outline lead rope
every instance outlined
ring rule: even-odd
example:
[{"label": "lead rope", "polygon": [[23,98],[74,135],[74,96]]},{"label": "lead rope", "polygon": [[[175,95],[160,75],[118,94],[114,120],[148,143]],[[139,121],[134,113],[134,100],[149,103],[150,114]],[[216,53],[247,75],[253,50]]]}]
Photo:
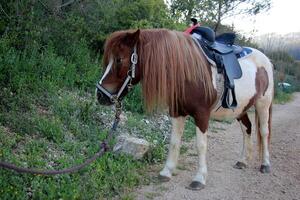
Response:
[{"label": "lead rope", "polygon": [[76,172],[90,164],[98,158],[102,156],[105,152],[109,151],[109,141],[111,141],[113,137],[113,133],[115,132],[117,127],[120,120],[120,115],[122,111],[122,106],[120,101],[116,98],[114,101],[116,110],[115,117],[113,124],[110,130],[109,131],[107,138],[100,144],[100,148],[98,152],[92,157],[88,159],[84,162],[82,164],[76,165],[72,167],[60,170],[42,170],[34,169],[19,167],[11,163],[0,161],[0,167],[6,169],[12,170],[17,172],[20,173],[27,173],[39,175],[52,175],[63,174],[72,173]]}]

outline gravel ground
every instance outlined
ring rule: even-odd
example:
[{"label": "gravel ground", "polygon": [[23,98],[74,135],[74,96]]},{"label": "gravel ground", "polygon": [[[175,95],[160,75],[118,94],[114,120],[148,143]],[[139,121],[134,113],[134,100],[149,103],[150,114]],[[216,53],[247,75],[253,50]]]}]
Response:
[{"label": "gravel ground", "polygon": [[[162,199],[166,200],[193,199],[207,199],[211,200],[224,199],[233,200],[247,199],[280,200],[284,199],[293,200],[300,199],[300,93],[295,93],[293,101],[284,105],[273,105],[273,112],[271,148],[271,164],[272,166],[270,174],[260,174],[259,169],[260,164],[258,161],[258,157],[255,144],[256,140],[256,135],[252,133],[254,144],[253,160],[246,169],[242,170],[232,168],[239,156],[242,145],[242,135],[239,124],[235,122],[231,124],[219,124],[220,128],[216,131],[211,128],[208,139],[208,176],[206,188],[200,191],[191,191],[185,188],[191,181],[196,172],[197,160],[194,142],[183,144],[189,148],[187,153],[183,154],[180,159],[177,174],[168,183],[160,183],[154,178],[151,184],[137,189],[134,194],[135,199]],[[149,170],[155,178],[162,167],[162,166],[154,166]],[[253,123],[254,114],[250,114]],[[215,124],[215,130],[218,124]]]}]

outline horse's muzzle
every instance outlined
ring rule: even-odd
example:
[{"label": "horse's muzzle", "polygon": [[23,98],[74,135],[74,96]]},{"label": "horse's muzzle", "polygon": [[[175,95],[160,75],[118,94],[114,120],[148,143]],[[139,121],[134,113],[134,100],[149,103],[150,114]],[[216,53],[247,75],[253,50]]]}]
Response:
[{"label": "horse's muzzle", "polygon": [[106,95],[100,90],[97,88],[96,89],[96,94],[98,102],[102,105],[106,105],[108,106],[113,104],[113,103],[110,98]]}]

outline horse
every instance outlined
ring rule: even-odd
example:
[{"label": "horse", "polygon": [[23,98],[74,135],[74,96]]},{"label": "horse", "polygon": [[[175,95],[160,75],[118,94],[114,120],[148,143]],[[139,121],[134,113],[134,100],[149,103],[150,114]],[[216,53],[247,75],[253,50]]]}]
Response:
[{"label": "horse", "polygon": [[206,160],[208,127],[210,119],[236,119],[240,124],[243,135],[243,146],[241,156],[234,167],[242,169],[246,167],[251,158],[252,146],[251,134],[252,130],[252,124],[248,116],[249,108],[255,106],[255,123],[261,162],[260,172],[265,173],[270,173],[270,158],[269,151],[271,132],[272,103],[274,91],[273,66],[269,59],[259,50],[251,48],[252,53],[244,57],[238,59],[242,70],[242,77],[235,80],[235,88],[238,105],[234,110],[219,107],[220,95],[217,88],[219,75],[215,66],[208,62],[203,52],[190,35],[181,32],[164,29],[148,29],[142,30],[138,29],[113,32],[105,42],[103,59],[104,65],[104,73],[96,88],[98,103],[105,105],[111,105],[118,99],[122,99],[128,92],[129,88],[141,82],[144,104],[148,112],[163,109],[168,111],[171,118],[172,126],[168,155],[164,166],[158,176],[161,181],[169,181],[176,167],[179,155],[180,145],[186,119],[189,115],[193,118],[196,126],[196,147],[198,155],[198,169],[188,188],[192,190],[199,190],[205,188],[207,177],[207,167]]}]

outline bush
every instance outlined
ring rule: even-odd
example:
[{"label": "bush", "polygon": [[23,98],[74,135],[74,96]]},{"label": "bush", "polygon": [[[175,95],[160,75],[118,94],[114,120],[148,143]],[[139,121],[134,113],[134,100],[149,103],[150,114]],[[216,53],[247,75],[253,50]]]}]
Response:
[{"label": "bush", "polygon": [[275,93],[274,100],[275,103],[279,104],[283,104],[288,102],[292,100],[292,93],[290,92],[285,92],[281,90],[277,90]]},{"label": "bush", "polygon": [[133,87],[132,91],[129,92],[123,101],[124,107],[127,110],[138,113],[144,113],[145,109],[143,103],[141,87],[141,85],[140,84]]}]

